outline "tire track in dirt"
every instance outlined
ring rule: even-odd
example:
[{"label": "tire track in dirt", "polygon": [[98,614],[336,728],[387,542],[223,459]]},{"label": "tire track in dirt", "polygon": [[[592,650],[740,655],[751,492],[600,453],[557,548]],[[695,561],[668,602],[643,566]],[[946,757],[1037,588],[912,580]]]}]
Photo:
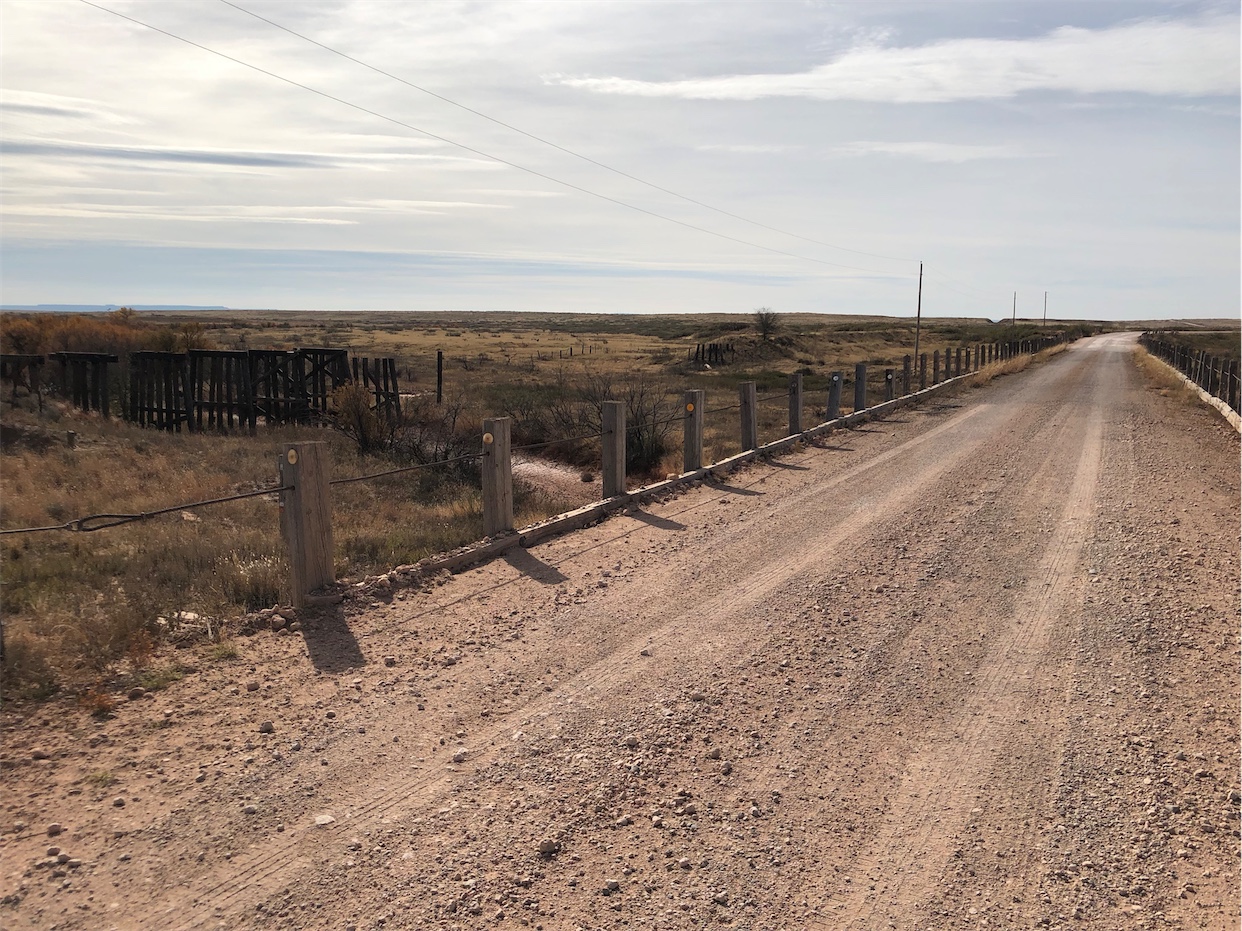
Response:
[{"label": "tire track in dirt", "polygon": [[[952,840],[968,820],[976,793],[982,787],[997,755],[1018,724],[1031,697],[1056,687],[1038,661],[1056,625],[1070,604],[1080,596],[1081,577],[1073,572],[1088,536],[1101,455],[1102,422],[1097,408],[1083,430],[1081,455],[1055,532],[1037,574],[1027,585],[1020,600],[1033,605],[1029,612],[1021,612],[981,665],[976,688],[956,716],[909,761],[886,818],[855,869],[864,876],[884,875],[885,880],[872,891],[859,887],[844,901],[831,927],[869,928],[908,917],[936,888],[953,851]],[[1047,491],[1046,479],[1041,474],[1026,484],[1031,493]],[[1034,666],[1037,671],[1030,679],[1011,679],[1014,670]]]},{"label": "tire track in dirt", "polygon": [[[813,526],[789,530],[764,564],[739,565],[729,557],[729,546],[722,545],[703,571],[704,580],[734,578],[728,590],[705,593],[697,587],[683,588],[671,603],[604,606],[604,610],[631,611],[635,621],[674,617],[675,621],[629,635],[629,650],[637,652],[639,644],[678,656],[691,667],[703,652],[739,652],[743,643],[764,633],[738,620],[747,618],[783,584],[825,560],[827,555],[870,523],[905,507],[922,489],[972,453],[976,443],[954,442],[953,453],[939,458],[878,508],[859,504],[841,514],[835,527],[815,533]],[[318,827],[306,826],[287,832],[278,843],[257,846],[231,860],[229,873],[213,877],[209,886],[191,886],[185,890],[197,904],[210,902],[215,915],[226,914],[280,887],[287,877],[306,870],[314,861]],[[633,670],[610,655],[583,670],[539,701],[515,710],[476,736],[470,762],[482,766],[495,754],[478,749],[492,744],[520,720],[552,715],[563,706],[581,703],[622,685],[634,676]],[[458,775],[453,770],[404,778],[377,791],[369,784],[354,787],[349,797],[338,800],[333,807],[348,812],[352,830],[432,805]],[[897,459],[914,455],[926,444],[966,426],[989,406],[985,404],[960,411],[950,420],[863,463],[840,472],[824,485],[803,492],[816,497]],[[218,919],[214,916],[200,916],[173,927],[186,931]],[[808,523],[806,502],[783,502],[778,506],[781,511],[797,510]],[[731,528],[730,537],[752,533],[753,527]],[[185,918],[182,907],[167,916]]]}]

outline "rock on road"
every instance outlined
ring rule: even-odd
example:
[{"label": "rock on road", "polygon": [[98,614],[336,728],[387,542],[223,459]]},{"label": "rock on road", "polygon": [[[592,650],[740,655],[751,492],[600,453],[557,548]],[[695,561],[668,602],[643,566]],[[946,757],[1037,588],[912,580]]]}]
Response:
[{"label": "rock on road", "polygon": [[80,715],[39,728],[7,717],[1,923],[7,928],[460,928],[1219,929],[1238,928],[1239,438],[1210,411],[1174,401],[1143,382],[1131,360],[1132,336],[1084,340],[1043,365],[850,432],[418,590],[304,617],[301,635],[244,638],[239,658],[210,663],[150,701],[128,702],[103,726]]}]

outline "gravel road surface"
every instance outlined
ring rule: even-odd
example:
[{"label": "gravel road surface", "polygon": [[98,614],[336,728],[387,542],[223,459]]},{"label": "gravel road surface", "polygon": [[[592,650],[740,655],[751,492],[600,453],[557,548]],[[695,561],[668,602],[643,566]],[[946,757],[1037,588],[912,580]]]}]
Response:
[{"label": "gravel road surface", "polygon": [[303,615],[300,630],[239,638],[236,658],[200,658],[198,671],[98,723],[68,702],[5,710],[1,923],[7,929],[404,928],[1217,929],[1239,928],[1239,438],[1213,412],[1164,396],[1134,368],[1129,335],[1085,340],[1045,364],[865,426],[453,577]]}]

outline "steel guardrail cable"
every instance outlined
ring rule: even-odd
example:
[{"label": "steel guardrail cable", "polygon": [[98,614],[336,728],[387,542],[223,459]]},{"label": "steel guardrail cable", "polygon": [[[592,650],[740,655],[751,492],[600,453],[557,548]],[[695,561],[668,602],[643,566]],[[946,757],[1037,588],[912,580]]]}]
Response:
[{"label": "steel guardrail cable", "polygon": [[[90,515],[72,520],[59,525],[40,527],[6,529],[0,530],[0,535],[54,531],[81,532],[92,532],[126,524],[150,519],[170,513],[189,510],[200,507],[263,496],[279,492],[294,489],[293,485],[279,485],[243,493],[172,506],[151,511],[131,513],[103,513]],[[98,521],[105,521],[95,526],[89,524]]]}]

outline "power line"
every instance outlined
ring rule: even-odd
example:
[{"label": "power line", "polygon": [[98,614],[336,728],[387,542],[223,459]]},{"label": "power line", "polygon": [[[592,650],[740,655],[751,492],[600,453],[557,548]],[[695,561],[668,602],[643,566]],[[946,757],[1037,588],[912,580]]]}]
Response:
[{"label": "power line", "polygon": [[820,265],[890,277],[878,270],[832,262],[782,250],[745,240],[661,214],[522,165],[427,130],[242,60],[177,34],[100,5],[89,0],[79,0],[84,4],[269,77],[366,114],[525,173],[636,212],[701,233],[758,250]]},{"label": "power line", "polygon": [[657,184],[583,154],[426,88],[303,34],[228,0],[219,0],[224,4],[330,53],[485,120],[625,178],[697,206],[769,231],[817,245],[854,254],[905,263],[913,263],[910,259],[852,249],[790,232],[721,208]]}]

